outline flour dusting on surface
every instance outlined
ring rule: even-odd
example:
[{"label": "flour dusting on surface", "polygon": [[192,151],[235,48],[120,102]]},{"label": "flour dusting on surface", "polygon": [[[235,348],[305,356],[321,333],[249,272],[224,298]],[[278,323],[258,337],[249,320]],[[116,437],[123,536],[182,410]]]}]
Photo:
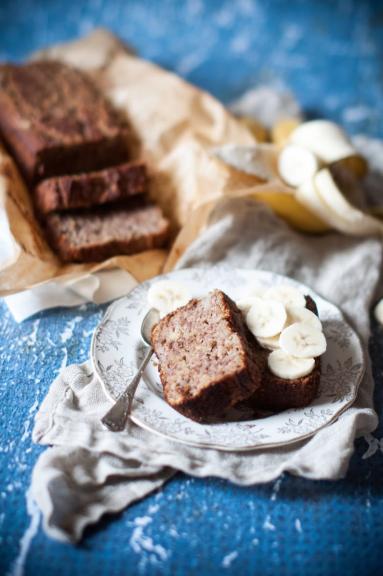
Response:
[{"label": "flour dusting on surface", "polygon": [[237,3],[238,8],[240,13],[245,16],[250,16],[254,14],[256,8],[256,4],[251,0],[238,0]]},{"label": "flour dusting on surface", "polygon": [[149,506],[148,510],[148,514],[155,514],[159,509],[160,508],[158,504],[153,504]]},{"label": "flour dusting on surface", "polygon": [[233,54],[242,54],[246,53],[249,49],[251,44],[251,40],[250,37],[242,33],[241,33],[233,39],[230,45],[230,48]]},{"label": "flour dusting on surface", "polygon": [[280,476],[276,481],[273,486],[272,493],[270,499],[271,501],[275,501],[276,500],[283,480],[283,476]]},{"label": "flour dusting on surface", "polygon": [[266,530],[271,531],[275,531],[276,529],[275,525],[271,522],[271,516],[269,515],[268,514],[264,522],[263,527]]},{"label": "flour dusting on surface", "polygon": [[232,563],[238,556],[238,552],[236,551],[234,551],[228,554],[223,558],[222,565],[223,568],[229,568]]},{"label": "flour dusting on surface", "polygon": [[30,408],[28,414],[28,416],[24,423],[24,429],[23,434],[20,440],[22,442],[26,441],[30,435],[30,424],[36,410],[37,410],[39,403],[38,399],[36,399],[33,404]]},{"label": "flour dusting on surface", "polygon": [[206,58],[206,54],[205,50],[199,52],[197,50],[193,53],[188,54],[180,60],[176,67],[176,72],[182,76],[187,76],[196,69],[198,69],[204,62]]},{"label": "flour dusting on surface", "polygon": [[289,49],[293,48],[304,35],[304,32],[301,27],[294,24],[290,24],[285,27],[283,35],[284,46]]},{"label": "flour dusting on surface", "polygon": [[68,354],[66,348],[63,348],[64,355],[62,361],[58,370],[58,374],[59,373],[66,367],[68,358]]},{"label": "flour dusting on surface", "polygon": [[28,527],[21,538],[19,545],[19,553],[8,576],[23,576],[25,568],[25,562],[29,552],[33,539],[38,531],[40,520],[40,511],[37,505],[33,499],[29,489],[26,496],[27,502],[27,511],[31,519]]},{"label": "flour dusting on surface", "polygon": [[66,342],[72,337],[74,329],[77,323],[81,322],[83,318],[81,316],[77,316],[66,324],[65,328],[60,337],[61,338],[61,342],[64,343]]},{"label": "flour dusting on surface", "polygon": [[168,553],[163,546],[154,543],[151,537],[144,534],[144,528],[152,522],[152,518],[148,515],[143,517],[137,517],[134,521],[134,528],[130,540],[130,545],[134,552],[141,554],[142,552],[146,552],[150,553],[150,559],[152,562],[163,561],[168,558]]},{"label": "flour dusting on surface", "polygon": [[37,338],[38,329],[40,322],[39,318],[33,322],[32,327],[32,332],[28,335],[27,340],[27,345],[31,347],[32,347],[36,344]]},{"label": "flour dusting on surface", "polygon": [[234,19],[234,15],[233,11],[225,6],[220,10],[220,11],[216,13],[215,17],[215,21],[218,26],[222,28],[226,28],[232,25]]},{"label": "flour dusting on surface", "polygon": [[376,453],[380,451],[383,453],[383,437],[379,439],[375,437],[371,434],[366,434],[364,438],[368,445],[367,451],[363,454],[362,458],[363,460],[367,459],[371,457]]},{"label": "flour dusting on surface", "polygon": [[202,14],[204,10],[204,6],[202,0],[188,0],[187,5],[187,10],[188,14],[192,17],[194,17],[198,16]]},{"label": "flour dusting on surface", "polygon": [[353,122],[361,122],[370,119],[374,115],[373,111],[369,107],[362,105],[354,106],[346,108],[343,112],[342,116],[344,121],[352,123]]}]

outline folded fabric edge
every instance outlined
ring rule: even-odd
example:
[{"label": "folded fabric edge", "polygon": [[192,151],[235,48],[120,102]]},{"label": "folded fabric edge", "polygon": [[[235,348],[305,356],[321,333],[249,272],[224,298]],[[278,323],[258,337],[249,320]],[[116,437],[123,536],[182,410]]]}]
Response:
[{"label": "folded fabric edge", "polygon": [[[66,524],[68,516],[62,515],[61,522],[57,521],[60,515],[57,505],[53,505],[52,491],[55,491],[55,496],[57,500],[57,484],[61,484],[61,503],[69,514],[70,506],[65,507],[65,496],[70,495],[72,487],[64,472],[51,467],[51,463],[55,452],[61,452],[61,448],[52,447],[42,453],[36,463],[33,471],[30,492],[30,496],[38,507],[42,515],[44,532],[50,537],[58,541],[75,544],[80,541],[86,528],[96,523],[106,514],[116,514],[159,488],[177,472],[170,468],[160,468],[152,473],[141,478],[136,478],[132,481],[125,476],[121,475],[121,483],[117,482],[113,487],[113,496],[107,506],[102,503],[103,489],[107,486],[110,479],[106,478],[99,488],[101,502],[86,502],[84,508],[79,507],[70,517],[71,522]],[[79,490],[79,486],[73,485],[73,491]],[[40,482],[43,477],[45,482]],[[81,491],[77,495],[77,503],[79,500],[78,495]],[[88,487],[84,486],[85,492]]]},{"label": "folded fabric edge", "polygon": [[131,274],[122,269],[113,269],[109,270],[102,270],[81,276],[75,279],[62,281],[54,280],[3,298],[15,321],[19,323],[41,311],[59,307],[64,307],[68,308],[91,302],[98,304],[106,303],[125,295],[136,286],[137,282]]},{"label": "folded fabric edge", "polygon": [[[156,446],[156,437],[153,435],[153,444],[145,448],[140,441],[133,437],[131,443],[124,454],[124,442],[121,443],[119,453],[113,456],[122,460],[132,459],[147,462],[156,467],[173,467],[186,474],[196,477],[217,477],[241,486],[248,486],[266,483],[276,479],[281,473],[286,472],[309,479],[318,480],[334,480],[344,477],[347,471],[350,459],[354,451],[354,443],[355,439],[373,431],[377,424],[377,418],[375,412],[370,409],[355,409],[351,408],[332,424],[325,427],[315,435],[304,441],[298,441],[288,446],[291,451],[291,457],[286,453],[286,459],[277,466],[273,463],[266,467],[262,466],[261,471],[252,473],[245,468],[244,473],[237,467],[234,475],[231,467],[214,467],[214,451],[205,450],[212,453],[212,458],[203,459],[198,458],[198,454],[192,454],[193,447],[180,447],[177,457],[176,467],[174,463],[174,455],[177,450],[177,444],[171,441],[168,446]],[[63,433],[65,427],[62,423],[58,423],[58,432],[53,434],[48,431],[45,437],[40,439],[40,443],[54,444],[58,447],[80,448],[86,450],[91,454],[98,453],[101,459],[104,450],[93,450],[88,447],[69,446],[70,438]],[[318,448],[312,445],[318,442],[322,452],[327,449],[332,452],[332,445],[329,441],[336,432],[339,456],[336,463],[331,463],[332,459],[322,456],[318,459]],[[93,439],[92,444],[101,448],[106,447],[102,431],[93,430]],[[238,453],[238,458],[248,459],[262,455],[262,450]],[[225,455],[233,457],[234,453],[221,453],[217,456]],[[278,452],[278,447],[270,451]],[[325,459],[327,466],[322,466]],[[315,452],[315,458],[311,455]]]}]

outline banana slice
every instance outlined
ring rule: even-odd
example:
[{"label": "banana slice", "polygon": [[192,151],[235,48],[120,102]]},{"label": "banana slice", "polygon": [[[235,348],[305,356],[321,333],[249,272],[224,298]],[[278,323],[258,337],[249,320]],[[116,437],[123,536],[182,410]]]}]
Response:
[{"label": "banana slice", "polygon": [[265,293],[265,298],[276,300],[283,303],[286,306],[296,306],[300,307],[305,308],[306,302],[304,295],[297,289],[290,285],[286,285],[282,284],[282,285],[275,286],[268,289]]},{"label": "banana slice", "polygon": [[185,286],[177,282],[169,280],[163,280],[152,285],[149,289],[147,297],[149,305],[159,311],[162,318],[177,308],[183,306],[190,300],[191,296]]},{"label": "banana slice", "polygon": [[290,135],[289,142],[305,148],[313,152],[323,163],[332,163],[351,156],[360,156],[346,134],[339,125],[333,122],[325,120],[314,120],[302,124],[295,129]]},{"label": "banana slice", "polygon": [[275,350],[280,349],[279,339],[280,335],[279,332],[276,336],[265,338],[258,337],[257,340],[262,347],[268,350]]},{"label": "banana slice", "polygon": [[307,323],[315,329],[321,331],[322,331],[322,324],[318,316],[306,308],[302,308],[301,306],[293,306],[287,306],[288,320],[287,318],[288,325],[301,322]]},{"label": "banana slice", "polygon": [[364,213],[349,203],[338,187],[330,170],[326,168],[322,168],[314,177],[314,186],[320,198],[331,211],[337,223],[337,229],[353,235],[358,235],[375,234],[383,231],[383,226],[380,221]]},{"label": "banana slice", "polygon": [[383,325],[383,299],[381,299],[376,306],[374,310],[374,315],[376,319],[379,323]]},{"label": "banana slice", "polygon": [[273,145],[265,143],[259,143],[252,146],[241,146],[230,144],[225,145],[221,147],[213,149],[213,154],[227,164],[238,170],[254,176],[265,181],[273,179],[277,174],[277,154]]},{"label": "banana slice", "polygon": [[278,157],[278,169],[281,177],[289,186],[297,187],[307,180],[312,178],[319,168],[319,163],[317,157],[309,150],[300,146],[290,144],[283,148]]},{"label": "banana slice", "polygon": [[287,316],[285,308],[283,304],[276,300],[266,299],[255,297],[252,305],[246,316],[246,321],[250,330],[257,338],[260,337],[265,338],[274,336],[280,333],[286,322]]},{"label": "banana slice", "polygon": [[236,302],[237,307],[246,315],[249,311],[254,302],[255,297],[253,296],[248,296],[242,298],[237,301]]},{"label": "banana slice", "polygon": [[292,380],[294,379],[303,377],[311,373],[314,368],[315,364],[314,358],[297,358],[290,355],[281,349],[272,352],[268,357],[268,367],[272,373],[280,378]]},{"label": "banana slice", "polygon": [[243,296],[236,301],[236,304],[241,311],[245,314],[249,311],[254,301],[254,297],[262,298],[265,292],[265,287],[259,283],[255,283],[249,288]]},{"label": "banana slice", "polygon": [[286,353],[299,358],[308,358],[320,356],[326,351],[326,340],[324,334],[319,330],[304,322],[298,322],[289,326],[282,331],[279,340],[281,349],[283,349]]},{"label": "banana slice", "polygon": [[314,179],[305,182],[296,189],[296,199],[310,210],[320,219],[328,224],[332,228],[342,231],[347,231],[347,222],[339,218],[333,212],[322,200],[318,193],[314,184]]}]

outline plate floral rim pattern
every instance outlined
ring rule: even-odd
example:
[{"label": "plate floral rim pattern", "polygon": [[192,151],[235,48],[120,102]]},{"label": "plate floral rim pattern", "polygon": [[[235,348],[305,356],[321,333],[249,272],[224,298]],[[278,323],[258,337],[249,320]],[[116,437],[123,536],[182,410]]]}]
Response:
[{"label": "plate floral rim pattern", "polygon": [[220,288],[234,298],[239,298],[250,283],[262,284],[266,286],[287,283],[297,287],[316,301],[329,347],[322,359],[322,370],[319,395],[312,404],[304,408],[287,410],[276,414],[261,414],[256,418],[244,412],[233,411],[225,421],[215,424],[199,424],[186,418],[171,408],[162,398],[156,358],[154,357],[145,372],[143,380],[138,388],[130,418],[139,426],[168,439],[194,446],[229,451],[244,451],[281,446],[305,439],[335,420],[354,402],[364,371],[364,353],[358,336],[346,321],[338,308],[302,284],[285,276],[266,271],[238,269],[223,265],[206,268],[181,269],[147,281],[137,286],[127,295],[110,306],[94,333],[91,346],[91,353],[94,369],[102,384],[106,395],[114,401],[133,376],[146,348],[140,340],[140,326],[148,307],[146,297],[149,287],[160,279],[176,279],[189,287],[192,296],[200,296],[215,288]]}]

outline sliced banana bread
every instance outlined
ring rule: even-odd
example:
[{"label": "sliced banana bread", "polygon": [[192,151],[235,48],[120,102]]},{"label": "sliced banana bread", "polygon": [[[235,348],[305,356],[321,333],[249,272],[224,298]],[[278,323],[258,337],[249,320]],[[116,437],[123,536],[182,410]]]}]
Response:
[{"label": "sliced banana bread", "polygon": [[148,189],[148,177],[146,167],[143,162],[130,162],[100,171],[77,175],[66,175],[45,180],[36,187],[34,193],[34,198],[37,209],[40,214],[45,214],[55,211],[84,208],[122,201],[130,197],[145,194]]},{"label": "sliced banana bread", "polygon": [[[292,380],[283,379],[273,374],[268,367],[267,362],[268,350],[262,350],[263,366],[262,383],[260,387],[248,401],[252,407],[278,411],[293,408],[304,407],[311,403],[317,395],[320,381],[321,371],[321,360],[319,356],[315,361],[315,366],[312,372],[306,376]],[[306,308],[318,315],[317,307],[314,301],[310,296],[306,296]]]},{"label": "sliced banana bread", "polygon": [[219,417],[228,409],[240,401],[252,395],[261,383],[260,347],[248,329],[240,311],[232,300],[220,290],[215,290],[206,297],[192,300],[186,305],[165,316],[152,330],[152,343],[160,364],[160,376],[166,401],[175,409],[189,418],[201,422],[213,417]]},{"label": "sliced banana bread", "polygon": [[131,132],[126,122],[104,97],[89,76],[76,69],[57,61],[38,61],[22,65],[4,65],[0,67],[0,134],[15,159],[28,182],[36,182],[53,176],[98,170],[121,163],[129,159],[128,143]]},{"label": "sliced banana bread", "polygon": [[124,207],[119,207],[96,209],[83,212],[53,213],[46,216],[45,223],[48,237],[52,246],[63,261],[70,262],[86,262],[99,261],[117,255],[128,255],[164,246],[168,238],[169,223],[163,216],[160,207],[147,204],[128,209]]}]

